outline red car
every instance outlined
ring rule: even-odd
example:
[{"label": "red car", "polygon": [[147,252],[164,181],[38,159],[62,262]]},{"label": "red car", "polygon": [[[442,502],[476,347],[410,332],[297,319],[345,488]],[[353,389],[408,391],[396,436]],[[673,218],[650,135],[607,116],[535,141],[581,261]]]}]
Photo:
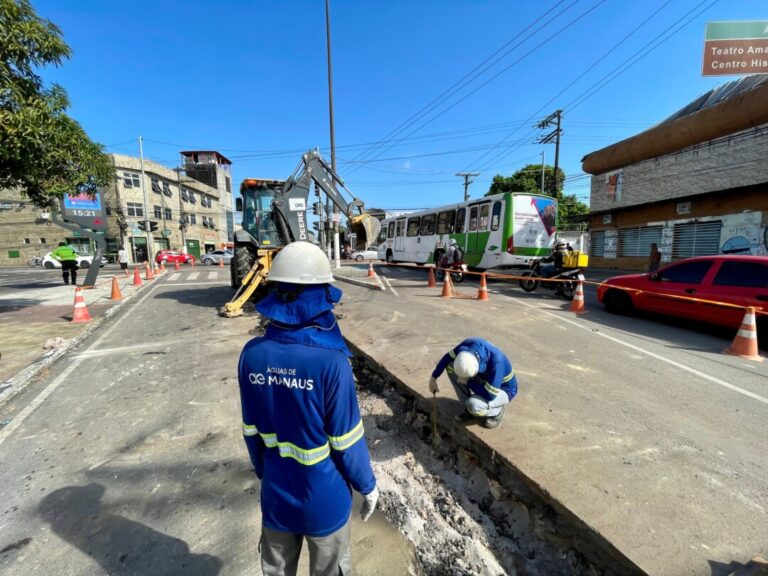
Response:
[{"label": "red car", "polygon": [[187,254],[174,250],[161,250],[157,252],[156,259],[156,263],[160,264],[161,262],[170,263],[174,263],[176,262],[190,264],[195,262],[195,258],[192,254]]},{"label": "red car", "polygon": [[[739,329],[744,316],[746,305],[768,312],[768,256],[730,255],[715,255],[690,258],[672,263],[654,273],[622,275],[610,278],[597,288],[597,296],[609,312],[624,313],[636,309]],[[762,344],[768,341],[768,315],[757,313],[758,337]],[[723,305],[731,304],[739,307]]]}]

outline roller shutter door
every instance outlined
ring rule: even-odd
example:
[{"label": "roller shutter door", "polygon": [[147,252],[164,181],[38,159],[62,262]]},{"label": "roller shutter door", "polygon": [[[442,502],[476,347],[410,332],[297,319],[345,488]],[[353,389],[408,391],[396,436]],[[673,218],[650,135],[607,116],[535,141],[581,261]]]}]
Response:
[{"label": "roller shutter door", "polygon": [[599,231],[592,231],[590,235],[590,241],[589,256],[604,257],[605,237],[605,233],[604,229]]},{"label": "roller shutter door", "polygon": [[630,257],[644,257],[650,255],[650,247],[651,243],[661,244],[662,226],[649,226],[645,227],[623,229],[619,229],[619,256]]},{"label": "roller shutter door", "polygon": [[719,253],[720,241],[721,221],[707,221],[705,222],[694,222],[682,224],[676,224],[674,227],[674,236],[672,250],[672,258],[684,258],[717,254]]}]

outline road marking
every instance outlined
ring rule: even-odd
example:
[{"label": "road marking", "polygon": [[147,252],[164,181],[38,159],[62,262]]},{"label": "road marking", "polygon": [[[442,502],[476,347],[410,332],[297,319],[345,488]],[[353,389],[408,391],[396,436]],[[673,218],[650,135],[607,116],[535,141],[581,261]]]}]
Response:
[{"label": "road marking", "polygon": [[392,291],[395,296],[399,297],[399,295],[397,291],[393,288],[388,278],[388,277],[382,275],[381,277],[388,288]]},{"label": "road marking", "polygon": [[[83,354],[93,350],[108,336],[117,328],[124,319],[131,316],[127,314],[123,314],[118,317],[114,324],[110,327],[91,344],[83,353],[79,354],[80,358],[75,358],[58,376],[9,423],[0,431],[0,445],[2,445],[6,438],[11,434],[51,395],[84,360]],[[154,284],[133,306],[137,306],[149,297],[160,284]]]},{"label": "road marking", "polygon": [[116,353],[123,353],[127,351],[153,347],[156,347],[160,344],[157,342],[146,343],[116,348],[108,348],[97,350],[90,350],[74,354],[69,358],[89,358],[113,354]]},{"label": "road marking", "polygon": [[191,280],[195,280],[198,278],[199,274],[199,272],[193,272],[188,275],[188,279]]},{"label": "road marking", "polygon": [[600,331],[596,332],[590,328],[579,323],[513,297],[509,297],[514,301],[570,324],[591,334],[597,335],[634,350],[700,377],[713,383],[768,405],[768,398],[754,393],[710,375],[640,347],[621,340],[617,338]]},{"label": "road marking", "polygon": [[179,279],[181,276],[181,274],[179,273],[173,273],[168,279],[174,281]]},{"label": "road marking", "polygon": [[217,279],[218,277],[218,272],[209,272],[208,275],[208,279],[210,280]]},{"label": "road marking", "polygon": [[201,281],[199,282],[180,282],[176,283],[166,282],[163,286],[191,286],[214,285],[221,286],[230,285],[224,281],[215,281],[217,282],[209,281]]}]

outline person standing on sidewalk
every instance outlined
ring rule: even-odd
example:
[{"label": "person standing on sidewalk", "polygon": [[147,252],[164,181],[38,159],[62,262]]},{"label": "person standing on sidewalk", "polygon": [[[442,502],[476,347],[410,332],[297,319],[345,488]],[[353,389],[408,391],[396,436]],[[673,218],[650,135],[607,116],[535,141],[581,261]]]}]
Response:
[{"label": "person standing on sidewalk", "polygon": [[464,411],[456,417],[459,422],[468,423],[478,418],[485,428],[494,428],[500,425],[507,405],[517,393],[517,379],[510,360],[504,353],[489,342],[479,338],[468,338],[444,355],[438,363],[429,381],[429,390],[435,395],[439,390],[438,379],[445,370],[459,398],[464,403]]},{"label": "person standing on sidewalk", "polygon": [[118,261],[120,265],[121,270],[123,270],[126,277],[130,276],[129,275],[128,268],[128,253],[123,246],[118,250]]},{"label": "person standing on sidewalk", "polygon": [[63,240],[62,242],[59,242],[58,246],[51,254],[52,258],[57,260],[61,263],[63,280],[65,285],[70,284],[70,275],[71,277],[71,284],[76,285],[77,272],[78,268],[77,263],[77,254],[75,250],[67,245]]},{"label": "person standing on sidewalk", "polygon": [[661,254],[658,248],[657,243],[651,243],[650,248],[649,260],[648,267],[648,272],[652,273],[658,270],[661,262]]},{"label": "person standing on sidewalk", "polygon": [[288,244],[274,257],[268,279],[277,289],[256,304],[256,310],[269,321],[264,335],[248,342],[241,353],[238,370],[245,443],[256,474],[261,481],[262,531],[260,545],[262,573],[266,576],[295,575],[303,541],[308,542],[311,576],[334,576],[351,574],[350,537],[352,489],[363,495],[362,518],[365,522],[374,511],[379,496],[364,434],[347,347],[337,324],[333,309],[340,300],[342,291],[329,284],[334,281],[328,259],[319,247],[304,241]]}]

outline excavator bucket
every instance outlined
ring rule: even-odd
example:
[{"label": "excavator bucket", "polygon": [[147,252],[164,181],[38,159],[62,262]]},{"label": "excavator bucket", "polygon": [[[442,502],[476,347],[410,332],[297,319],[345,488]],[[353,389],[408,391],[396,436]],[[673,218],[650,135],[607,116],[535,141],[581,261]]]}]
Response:
[{"label": "excavator bucket", "polygon": [[366,248],[375,242],[378,237],[381,227],[381,222],[376,218],[368,214],[361,214],[348,219],[348,223],[351,232],[356,234],[357,240],[357,248]]}]

